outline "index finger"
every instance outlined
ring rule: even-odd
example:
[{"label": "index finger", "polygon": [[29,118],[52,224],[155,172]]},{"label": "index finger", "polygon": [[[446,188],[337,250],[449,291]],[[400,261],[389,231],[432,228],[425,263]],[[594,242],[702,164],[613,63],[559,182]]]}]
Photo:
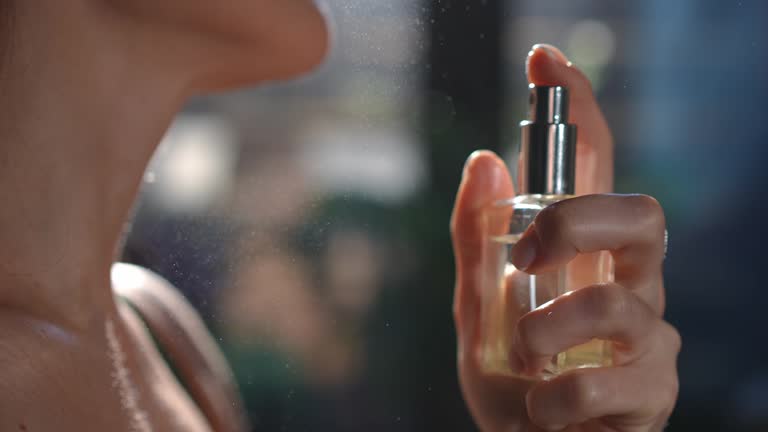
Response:
[{"label": "index finger", "polygon": [[613,188],[613,138],[604,116],[595,98],[591,84],[585,74],[570,62],[562,52],[552,45],[538,44],[533,47],[527,59],[526,66],[529,82],[538,86],[553,85],[565,86],[569,88],[571,121],[579,127],[577,148],[576,177],[576,195],[611,192]]},{"label": "index finger", "polygon": [[615,282],[633,290],[661,314],[663,310],[662,267],[664,256],[664,243],[665,221],[663,210],[655,199],[644,195],[617,195],[603,194],[582,196],[561,201],[547,207],[539,213],[512,251],[512,260],[518,268],[524,269],[528,273],[539,274],[563,266],[578,255],[605,250],[610,251],[615,260]]}]

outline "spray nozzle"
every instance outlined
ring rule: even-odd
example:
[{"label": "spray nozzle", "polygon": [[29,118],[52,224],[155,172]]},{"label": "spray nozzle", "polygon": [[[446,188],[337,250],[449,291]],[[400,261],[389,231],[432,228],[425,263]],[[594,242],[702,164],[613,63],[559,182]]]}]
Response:
[{"label": "spray nozzle", "polygon": [[575,164],[576,126],[568,123],[569,106],[568,89],[562,86],[535,86],[530,84],[528,119],[522,122],[522,138],[520,155],[521,165],[519,188],[524,193],[545,194],[550,195],[573,194],[575,190]]},{"label": "spray nozzle", "polygon": [[530,83],[529,110],[528,120],[532,122],[553,124],[568,123],[569,92],[567,88],[562,86],[536,86]]}]

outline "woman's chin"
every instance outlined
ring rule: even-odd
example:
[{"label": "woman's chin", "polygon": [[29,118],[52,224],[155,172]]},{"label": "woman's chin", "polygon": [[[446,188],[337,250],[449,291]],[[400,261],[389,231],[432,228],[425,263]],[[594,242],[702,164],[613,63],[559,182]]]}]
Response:
[{"label": "woman's chin", "polygon": [[315,13],[301,23],[303,32],[295,32],[297,40],[290,40],[284,50],[293,59],[286,59],[286,64],[290,65],[285,72],[286,78],[304,74],[312,71],[323,64],[329,53],[332,46],[332,26],[330,22],[330,15],[320,2],[308,0],[318,6],[314,9]]},{"label": "woman's chin", "polygon": [[261,64],[256,66],[265,67],[266,79],[271,80],[289,79],[312,72],[324,62],[328,55],[332,45],[332,26],[330,22],[330,15],[320,2],[305,0],[307,4],[302,7],[297,7],[290,13],[280,19],[270,23],[261,21],[262,29],[254,41],[257,51],[255,60]]},{"label": "woman's chin", "polygon": [[287,80],[310,73],[323,64],[332,46],[333,28],[328,10],[322,3],[309,0],[275,0],[283,3],[275,3],[271,0],[261,0],[261,7],[246,11],[239,16],[231,15],[226,29],[222,22],[217,22],[217,36],[224,34],[228,36],[219,40],[209,52],[214,55],[207,57],[208,69],[194,88],[198,91],[215,91],[255,85],[266,81]]}]

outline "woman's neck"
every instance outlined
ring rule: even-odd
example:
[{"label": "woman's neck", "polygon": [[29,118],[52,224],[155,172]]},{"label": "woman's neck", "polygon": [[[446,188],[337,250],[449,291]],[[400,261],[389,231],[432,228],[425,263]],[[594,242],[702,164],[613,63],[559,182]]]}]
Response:
[{"label": "woman's neck", "polygon": [[88,10],[88,2],[47,2],[48,7],[24,11],[26,2],[17,2],[19,6],[11,48],[1,69],[0,86],[0,203],[0,306],[17,308],[54,319],[66,325],[83,326],[102,314],[111,300],[109,273],[126,219],[140,184],[144,169],[168,125],[186,97],[184,71],[174,67],[162,52],[164,48],[140,39],[148,34],[122,32],[118,20],[110,21],[107,11]]}]

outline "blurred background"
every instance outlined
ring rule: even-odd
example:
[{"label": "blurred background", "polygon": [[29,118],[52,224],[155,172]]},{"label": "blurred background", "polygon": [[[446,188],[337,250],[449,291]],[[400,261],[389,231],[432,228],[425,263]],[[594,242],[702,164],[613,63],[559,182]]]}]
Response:
[{"label": "blurred background", "polygon": [[453,265],[448,229],[450,212],[464,159],[474,149],[489,148],[514,161],[526,100],[524,58],[534,42],[554,43],[589,74],[616,138],[616,191],[655,195],[666,209],[671,240],[666,267],[668,318],[683,334],[684,346],[679,363],[682,388],[670,431],[768,431],[768,346],[759,332],[768,327],[768,295],[762,271],[768,227],[764,222],[768,125],[768,2],[699,0],[620,2],[608,0],[326,0],[336,28],[336,48],[325,66],[312,76],[292,82],[194,100],[174,124],[146,174],[144,190],[123,258],[150,267],[174,283],[199,310],[234,368],[252,422],[258,431],[475,431],[460,396],[455,369],[455,345],[451,316]]}]

